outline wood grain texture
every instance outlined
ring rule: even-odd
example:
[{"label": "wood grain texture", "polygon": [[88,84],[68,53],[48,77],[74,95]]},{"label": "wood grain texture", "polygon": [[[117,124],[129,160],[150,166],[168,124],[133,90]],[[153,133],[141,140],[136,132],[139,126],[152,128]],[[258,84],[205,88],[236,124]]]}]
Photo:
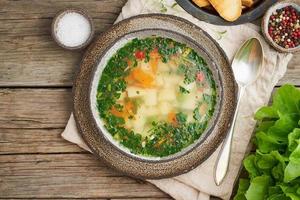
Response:
[{"label": "wood grain texture", "polygon": [[121,176],[107,167],[102,163],[89,154],[53,154],[49,155],[4,155],[0,156],[0,193],[2,198],[60,198],[112,198],[157,197],[167,197],[167,195],[160,191],[152,185],[148,183],[130,178]]},{"label": "wood grain texture", "polygon": [[42,0],[44,1],[36,0],[24,1],[4,0],[0,0],[0,7],[1,10],[0,15],[0,20],[6,20],[11,19],[9,20],[20,19],[35,19],[52,18],[59,10],[64,9],[68,7],[78,7],[84,9],[94,18],[99,18],[101,17],[106,18],[112,16],[116,16],[120,11],[126,0],[74,0]]},{"label": "wood grain texture", "polygon": [[[120,198],[88,198],[81,198],[79,199],[88,200],[172,200],[172,198],[170,197],[145,197],[131,198],[124,197]],[[30,200],[35,199],[37,198],[5,198],[5,200]],[[78,200],[78,198],[59,198],[61,200]],[[50,200],[57,199],[57,198],[41,198],[44,200]],[[220,200],[220,199],[213,197],[211,197],[210,200]],[[1,196],[0,198],[1,200]]]},{"label": "wood grain texture", "polygon": [[0,89],[0,128],[64,128],[69,117],[71,112],[72,102],[72,97],[70,89]]},{"label": "wood grain texture", "polygon": [[12,38],[10,37],[0,38],[0,44],[3,48],[0,49],[0,86],[5,87],[25,86],[30,87],[43,86],[47,87],[52,86],[72,86],[72,79],[75,72],[78,68],[82,52],[73,52],[62,49],[55,44],[50,35],[42,35],[40,36],[20,36]]},{"label": "wood grain texture", "polygon": [[[79,199],[90,200],[170,200],[173,198],[167,197],[159,197],[155,198],[155,197],[153,198],[149,197],[133,198],[129,198],[123,197],[125,198],[113,198],[109,199],[105,198],[81,198]],[[32,198],[4,198],[7,200],[32,200]],[[61,200],[78,200],[78,198],[58,198]],[[53,200],[53,198],[43,198],[43,200]],[[212,198],[210,199],[212,200],[216,200],[218,199]]]},{"label": "wood grain texture", "polygon": [[30,1],[16,1],[2,0],[0,3],[0,18],[1,22],[0,31],[0,86],[28,86],[32,87],[39,86],[71,86],[74,73],[78,67],[82,52],[73,52],[64,50],[56,45],[51,36],[51,23],[53,18],[58,11],[67,7],[79,7],[85,9],[92,17],[95,25],[96,35],[107,29],[114,22],[126,0],[103,0],[99,1],[91,0],[84,1],[76,0],[70,0],[60,1],[56,0]]},{"label": "wood grain texture", "polygon": [[61,136],[63,129],[0,129],[0,154],[26,154],[49,153],[70,153],[70,152],[74,153],[87,152],[76,145],[64,140]]},{"label": "wood grain texture", "polygon": [[[50,28],[52,19],[29,19],[27,20],[22,19],[18,20],[2,20],[3,24],[0,28],[0,44],[2,48],[0,50],[0,60],[2,61],[0,64],[0,86],[29,86],[33,87],[38,86],[71,86],[74,74],[78,68],[83,51],[70,51],[60,48],[53,40],[50,34]],[[96,35],[99,35],[103,31],[110,27],[114,19],[107,19],[94,19],[96,30]]]},{"label": "wood grain texture", "polygon": [[300,52],[296,53],[295,53],[293,57],[290,62],[289,62],[287,71],[283,78],[279,81],[277,85],[281,85],[285,83],[288,83],[293,84],[299,86],[300,86]]},{"label": "wood grain texture", "polygon": [[[169,200],[173,198],[167,197],[169,198],[165,197],[160,198],[162,197],[153,198],[149,197],[151,198],[147,197],[148,198],[130,198],[130,200]],[[122,200],[120,199],[110,199],[113,200]]]}]

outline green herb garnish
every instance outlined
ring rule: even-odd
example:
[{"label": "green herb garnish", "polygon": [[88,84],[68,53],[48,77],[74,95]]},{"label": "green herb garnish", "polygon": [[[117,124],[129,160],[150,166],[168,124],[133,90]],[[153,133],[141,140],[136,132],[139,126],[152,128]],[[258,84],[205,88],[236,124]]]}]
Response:
[{"label": "green herb garnish", "polygon": [[[181,43],[175,41],[169,38],[153,37],[155,36],[141,39],[136,38],[129,42],[117,51],[109,60],[103,71],[98,85],[98,89],[96,97],[99,114],[101,118],[105,123],[105,127],[110,134],[122,145],[135,154],[147,156],[161,157],[170,155],[178,152],[191,144],[200,137],[206,128],[214,109],[216,102],[216,87],[212,75],[205,62],[194,50]],[[195,81],[197,72],[203,72],[213,93],[212,98],[207,98],[209,110],[207,117],[201,118],[199,112],[194,111],[193,116],[194,121],[188,121],[188,117],[184,109],[175,114],[175,118],[174,123],[161,120],[151,116],[147,119],[146,124],[150,130],[147,130],[149,135],[144,137],[139,133],[126,128],[126,120],[135,121],[135,115],[145,100],[140,97],[140,91],[136,90],[136,97],[132,98],[125,97],[123,101],[130,104],[121,106],[120,101],[121,94],[125,92],[127,87],[127,83],[125,79],[138,65],[139,60],[134,56],[137,51],[141,51],[144,55],[143,62],[150,62],[150,54],[153,50],[157,51],[162,62],[168,62],[175,56],[185,51],[184,59],[179,60],[180,65],[177,72],[184,77],[184,84],[189,84]],[[183,94],[189,94],[191,92],[181,85],[178,90]],[[121,115],[115,116],[112,111],[118,114],[129,109],[127,107],[131,107],[129,112],[126,117]],[[189,97],[186,95],[181,95],[184,97]]]},{"label": "green herb garnish", "polygon": [[179,91],[183,94],[189,94],[190,93],[189,90],[188,90],[181,86],[179,86]]}]

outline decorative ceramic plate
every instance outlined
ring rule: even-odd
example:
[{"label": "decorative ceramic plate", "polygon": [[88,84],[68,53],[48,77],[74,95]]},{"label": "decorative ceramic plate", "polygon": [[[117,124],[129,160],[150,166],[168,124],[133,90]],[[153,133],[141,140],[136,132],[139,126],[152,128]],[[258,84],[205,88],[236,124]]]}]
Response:
[{"label": "decorative ceramic plate", "polygon": [[74,114],[78,129],[84,139],[95,155],[115,169],[133,177],[152,179],[169,177],[181,174],[193,169],[211,155],[224,138],[230,125],[236,103],[236,86],[231,68],[223,51],[211,37],[198,27],[183,19],[173,16],[154,14],[149,14],[130,18],[116,24],[110,29],[99,37],[87,51],[81,62],[81,66],[74,83]]},{"label": "decorative ceramic plate", "polygon": [[195,3],[192,2],[192,0],[176,0],[179,5],[186,11],[192,15],[200,20],[213,24],[220,25],[236,25],[245,23],[253,21],[258,18],[262,16],[270,6],[276,2],[278,0],[257,0],[253,1],[256,2],[253,6],[252,8],[248,8],[244,10],[243,11],[242,15],[236,20],[232,22],[229,22],[220,17],[217,12],[207,9],[198,7]]}]

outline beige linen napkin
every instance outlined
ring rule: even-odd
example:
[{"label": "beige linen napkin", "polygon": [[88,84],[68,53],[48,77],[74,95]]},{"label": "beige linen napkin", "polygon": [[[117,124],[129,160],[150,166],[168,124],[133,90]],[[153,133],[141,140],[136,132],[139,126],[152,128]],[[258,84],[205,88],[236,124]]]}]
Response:
[{"label": "beige linen napkin", "polygon": [[[178,200],[204,200],[209,199],[210,195],[216,196],[225,199],[229,199],[231,195],[234,184],[239,172],[244,155],[246,152],[256,122],[253,120],[253,115],[258,108],[267,104],[274,86],[285,73],[288,62],[292,56],[289,54],[281,54],[276,52],[268,46],[262,37],[258,32],[258,27],[251,24],[247,24],[229,27],[212,25],[198,20],[187,13],[176,4],[174,0],[129,0],[123,8],[121,13],[117,21],[133,16],[144,13],[163,13],[175,15],[182,17],[194,23],[203,29],[215,39],[223,49],[231,62],[236,51],[245,40],[251,37],[256,37],[262,42],[264,51],[264,66],[258,79],[254,84],[248,87],[241,101],[241,104],[236,123],[235,134],[233,139],[231,160],[228,173],[223,183],[219,186],[214,185],[213,172],[214,166],[220,147],[203,163],[193,170],[185,174],[172,178],[157,180],[147,180],[173,197]],[[73,115],[71,115],[65,130],[62,134],[62,137],[69,141],[77,144],[86,150],[90,151],[80,136],[77,130]]]}]

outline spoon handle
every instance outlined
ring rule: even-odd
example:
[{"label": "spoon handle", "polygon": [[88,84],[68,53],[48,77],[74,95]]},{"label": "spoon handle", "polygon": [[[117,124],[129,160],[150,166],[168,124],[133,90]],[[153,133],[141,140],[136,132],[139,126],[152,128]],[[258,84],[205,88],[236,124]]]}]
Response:
[{"label": "spoon handle", "polygon": [[240,103],[241,98],[243,95],[245,88],[243,87],[239,87],[239,91],[237,104],[233,119],[229,131],[225,140],[219,153],[218,158],[215,165],[214,174],[214,178],[216,185],[220,185],[222,182],[227,173],[228,168],[229,164],[231,149],[232,140],[235,126],[236,119]]}]

